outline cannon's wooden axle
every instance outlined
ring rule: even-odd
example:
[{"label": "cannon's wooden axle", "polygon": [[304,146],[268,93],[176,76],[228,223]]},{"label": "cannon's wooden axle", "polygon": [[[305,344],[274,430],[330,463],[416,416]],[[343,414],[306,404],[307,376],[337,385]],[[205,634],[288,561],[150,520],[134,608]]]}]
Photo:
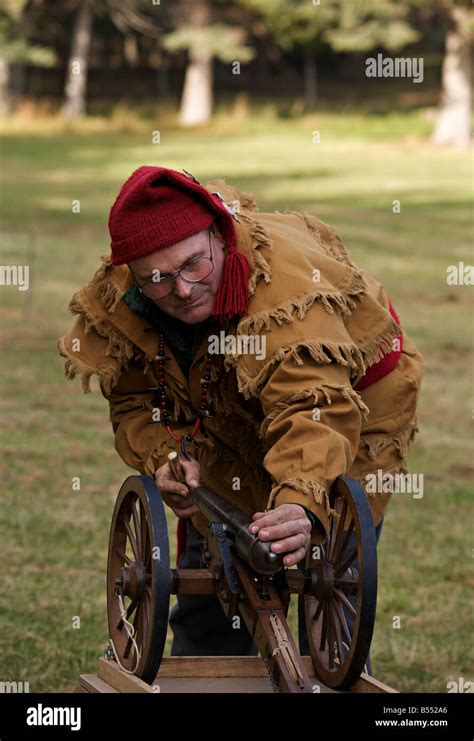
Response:
[{"label": "cannon's wooden axle", "polygon": [[[207,569],[171,569],[171,593],[175,595],[207,595],[218,594],[220,589],[220,581]],[[318,594],[317,582],[309,570],[303,571],[293,569],[284,571],[290,594],[297,595]],[[357,593],[357,581],[348,579],[335,580],[337,586],[347,586],[346,593],[353,594]],[[271,581],[271,576],[265,578]]]}]

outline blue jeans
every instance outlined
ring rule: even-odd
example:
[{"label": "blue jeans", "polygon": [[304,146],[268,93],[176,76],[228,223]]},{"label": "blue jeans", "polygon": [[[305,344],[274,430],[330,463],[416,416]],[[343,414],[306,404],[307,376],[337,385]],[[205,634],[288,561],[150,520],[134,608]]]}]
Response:
[{"label": "blue jeans", "polygon": [[[258,650],[243,621],[238,629],[232,627],[232,622],[225,615],[218,598],[214,595],[177,595],[177,603],[171,610],[169,623],[173,633],[171,656],[221,656],[225,655],[258,656]],[[203,538],[190,522],[186,543],[186,547],[179,561],[179,569],[200,568],[200,560]],[[301,655],[310,655],[304,617],[304,598],[300,596],[298,600],[298,634]],[[353,628],[352,616],[346,611],[348,626],[351,633]],[[376,539],[378,543],[383,520],[376,528]],[[347,553],[354,547],[353,535],[349,541]],[[370,658],[366,664],[370,674]],[[357,558],[352,566],[358,568]],[[298,566],[304,568],[303,560]]]}]

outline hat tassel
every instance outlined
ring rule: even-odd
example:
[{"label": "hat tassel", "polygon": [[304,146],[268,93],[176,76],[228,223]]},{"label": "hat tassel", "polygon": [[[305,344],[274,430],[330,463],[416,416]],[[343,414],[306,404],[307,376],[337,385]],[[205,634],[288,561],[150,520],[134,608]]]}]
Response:
[{"label": "hat tassel", "polygon": [[243,314],[247,312],[249,295],[248,290],[249,262],[247,257],[235,249],[225,257],[222,276],[215,299],[213,310],[213,316],[225,320],[229,319],[236,314]]}]

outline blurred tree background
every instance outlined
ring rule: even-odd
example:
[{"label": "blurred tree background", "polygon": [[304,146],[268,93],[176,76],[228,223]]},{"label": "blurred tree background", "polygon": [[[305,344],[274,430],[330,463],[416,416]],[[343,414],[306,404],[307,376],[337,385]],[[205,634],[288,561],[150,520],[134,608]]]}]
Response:
[{"label": "blurred tree background", "polygon": [[[79,382],[67,383],[56,340],[71,328],[68,300],[97,270],[100,255],[108,251],[107,215],[121,185],[138,166],[148,164],[188,170],[203,183],[219,177],[254,195],[261,211],[304,210],[333,225],[359,266],[384,284],[408,334],[427,361],[419,412],[420,431],[409,457],[409,470],[424,477],[424,498],[396,494],[387,510],[379,550],[379,593],[372,656],[375,676],[401,691],[445,692],[449,681],[471,680],[474,661],[472,636],[472,495],[474,475],[472,433],[473,286],[446,284],[447,267],[472,264],[471,80],[472,7],[469,0],[51,0],[4,0],[0,8],[1,263],[30,266],[30,288],[23,292],[13,285],[0,286],[1,411],[0,586],[0,681],[29,681],[31,692],[78,691],[78,674],[93,671],[108,637],[105,592],[108,534],[113,506],[122,480],[133,472],[117,456],[106,403],[92,378],[95,393],[83,396]],[[423,61],[423,78],[366,76],[368,59]],[[175,548],[175,518],[169,511],[171,546]],[[80,491],[71,486],[79,477]]]},{"label": "blurred tree background", "polygon": [[212,118],[215,102],[244,93],[249,102],[266,97],[293,102],[293,114],[319,106],[318,102],[340,103],[355,96],[362,101],[380,99],[383,87],[368,83],[363,63],[369,53],[424,58],[424,85],[407,93],[407,79],[399,78],[392,90],[391,104],[440,106],[432,138],[436,143],[467,147],[470,141],[470,49],[473,25],[473,9],[469,0],[297,0],[214,0],[174,0],[65,0],[53,4],[43,0],[6,0],[0,15],[0,81],[2,96],[1,113],[5,116],[19,110],[25,101],[40,103],[51,112],[61,108],[66,119],[73,120],[92,112],[110,110],[116,102],[131,104],[179,102],[179,122],[183,127],[207,124]]}]

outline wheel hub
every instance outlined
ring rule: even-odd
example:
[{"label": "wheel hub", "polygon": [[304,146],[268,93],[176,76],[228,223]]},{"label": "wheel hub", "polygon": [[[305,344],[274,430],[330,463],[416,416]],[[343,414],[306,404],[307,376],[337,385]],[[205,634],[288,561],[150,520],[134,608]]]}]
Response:
[{"label": "wheel hub", "polygon": [[135,561],[121,569],[121,575],[115,579],[116,586],[124,596],[127,596],[134,601],[141,598],[144,594],[146,583],[146,570],[142,562],[138,561]]},{"label": "wheel hub", "polygon": [[316,566],[312,569],[312,580],[310,593],[319,601],[329,600],[333,598],[334,586],[334,568],[332,564],[326,561],[319,561]]}]

